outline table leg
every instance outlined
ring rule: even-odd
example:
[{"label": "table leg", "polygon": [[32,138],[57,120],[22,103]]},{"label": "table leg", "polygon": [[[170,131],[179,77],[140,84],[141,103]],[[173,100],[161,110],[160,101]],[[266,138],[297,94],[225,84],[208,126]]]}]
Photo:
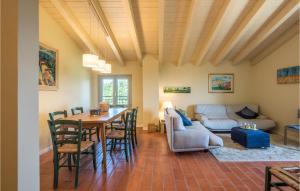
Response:
[{"label": "table leg", "polygon": [[271,189],[271,175],[269,169],[270,171],[270,167],[267,166],[265,169],[265,191],[270,191]]},{"label": "table leg", "polygon": [[99,128],[101,136],[102,150],[103,156],[102,163],[102,167],[105,173],[106,171],[106,134],[105,136],[106,132],[105,126],[102,122],[99,126]]}]

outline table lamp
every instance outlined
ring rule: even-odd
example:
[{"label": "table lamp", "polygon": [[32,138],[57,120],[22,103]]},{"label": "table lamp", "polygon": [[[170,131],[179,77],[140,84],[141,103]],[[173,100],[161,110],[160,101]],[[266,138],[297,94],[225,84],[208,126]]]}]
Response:
[{"label": "table lamp", "polygon": [[173,105],[171,101],[164,101],[162,105],[162,109],[171,108],[173,108]]}]

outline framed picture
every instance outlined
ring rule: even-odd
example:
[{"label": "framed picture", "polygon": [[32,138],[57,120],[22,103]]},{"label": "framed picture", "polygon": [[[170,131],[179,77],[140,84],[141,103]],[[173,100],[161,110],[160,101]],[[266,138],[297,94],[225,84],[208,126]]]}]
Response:
[{"label": "framed picture", "polygon": [[208,92],[211,93],[234,93],[234,74],[230,73],[226,73],[222,74],[215,73],[213,74],[209,74],[208,77]]},{"label": "framed picture", "polygon": [[39,77],[38,82],[40,91],[41,90],[57,90],[58,88],[58,50],[57,50],[46,45],[42,43],[40,43],[39,50]]},{"label": "framed picture", "polygon": [[164,93],[191,93],[191,87],[164,87]]},{"label": "framed picture", "polygon": [[277,70],[277,84],[288,84],[299,83],[300,73],[300,66],[291,66],[293,67],[289,67],[280,69]]}]

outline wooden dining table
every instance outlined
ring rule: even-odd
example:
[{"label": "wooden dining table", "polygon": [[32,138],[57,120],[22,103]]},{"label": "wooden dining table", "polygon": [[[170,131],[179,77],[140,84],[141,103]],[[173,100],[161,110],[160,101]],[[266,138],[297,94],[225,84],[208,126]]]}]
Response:
[{"label": "wooden dining table", "polygon": [[101,138],[102,150],[103,153],[102,166],[105,172],[106,170],[106,133],[105,124],[110,123],[116,119],[123,116],[128,109],[129,108],[110,108],[108,112],[103,112],[102,111],[100,115],[91,115],[88,113],[83,113],[66,117],[65,120],[81,120],[82,122],[82,128],[87,128],[96,127],[100,133]]}]

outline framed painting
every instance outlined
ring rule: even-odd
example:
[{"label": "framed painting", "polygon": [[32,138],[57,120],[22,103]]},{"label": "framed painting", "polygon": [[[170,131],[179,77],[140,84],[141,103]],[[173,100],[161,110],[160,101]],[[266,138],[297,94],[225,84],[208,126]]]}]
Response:
[{"label": "framed painting", "polygon": [[219,73],[221,74],[215,73],[208,75],[208,92],[211,93],[234,93],[234,74],[230,73]]},{"label": "framed painting", "polygon": [[38,82],[40,91],[41,90],[57,90],[58,88],[58,50],[57,50],[46,45],[42,43],[40,43],[39,50],[39,77]]},{"label": "framed painting", "polygon": [[288,84],[299,83],[300,73],[300,66],[291,66],[293,67],[282,68],[277,70],[277,84]]},{"label": "framed painting", "polygon": [[164,87],[164,93],[191,93],[191,87]]}]

